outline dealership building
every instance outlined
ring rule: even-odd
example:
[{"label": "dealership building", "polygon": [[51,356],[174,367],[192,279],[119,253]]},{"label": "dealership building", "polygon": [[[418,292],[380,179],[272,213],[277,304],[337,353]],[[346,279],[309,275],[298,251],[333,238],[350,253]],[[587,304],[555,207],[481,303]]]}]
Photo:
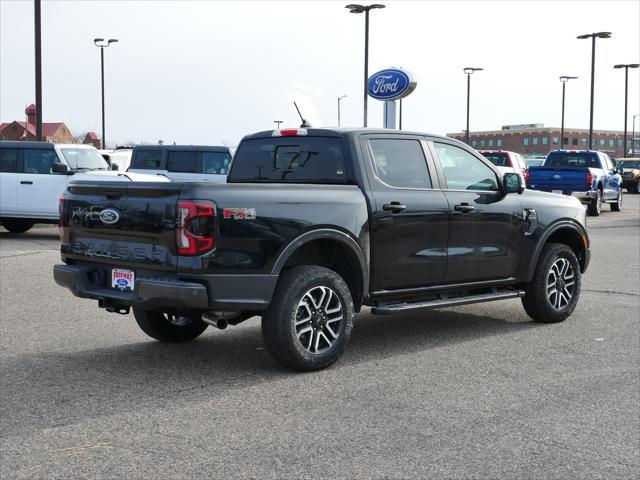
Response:
[{"label": "dealership building", "polygon": [[[546,127],[542,124],[524,124],[520,125],[506,125],[500,130],[469,132],[469,144],[476,149],[499,149],[513,151],[527,156],[536,155],[545,155],[551,150],[560,149],[560,127]],[[617,158],[624,157],[623,139],[624,131],[598,130],[593,131],[594,144],[593,149],[603,151]],[[564,149],[587,149],[589,129],[582,129],[564,128]],[[627,131],[627,156],[631,155],[632,137],[632,131]],[[465,142],[465,132],[447,134],[447,136]],[[636,131],[635,146],[636,156],[640,151],[640,134]]]}]

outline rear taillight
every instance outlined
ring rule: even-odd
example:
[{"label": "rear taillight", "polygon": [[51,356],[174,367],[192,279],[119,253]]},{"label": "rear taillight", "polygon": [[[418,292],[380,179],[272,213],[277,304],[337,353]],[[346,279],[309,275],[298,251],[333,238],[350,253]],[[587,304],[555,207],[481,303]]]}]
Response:
[{"label": "rear taillight", "polygon": [[176,230],[176,237],[178,252],[181,255],[196,255],[201,254],[213,248],[215,244],[215,227],[214,218],[216,214],[216,210],[214,205],[205,201],[179,201],[177,210],[178,222]]},{"label": "rear taillight", "polygon": [[529,185],[530,179],[529,171],[526,169],[521,169],[522,174],[526,185]]},{"label": "rear taillight", "polygon": [[59,218],[58,225],[59,235],[62,242],[64,239],[64,198],[61,196],[59,199]]},{"label": "rear taillight", "polygon": [[594,177],[592,173],[587,173],[586,176],[585,181],[586,179],[586,184],[587,188],[591,188],[592,185],[594,180]]}]

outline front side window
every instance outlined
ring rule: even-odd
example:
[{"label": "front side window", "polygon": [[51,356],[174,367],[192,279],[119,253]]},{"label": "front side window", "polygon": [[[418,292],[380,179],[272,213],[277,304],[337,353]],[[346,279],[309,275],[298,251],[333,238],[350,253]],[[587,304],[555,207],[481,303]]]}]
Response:
[{"label": "front side window", "polygon": [[203,173],[208,174],[218,174],[227,175],[231,161],[231,155],[227,152],[202,152],[202,163]]},{"label": "front side window", "polygon": [[459,190],[498,191],[497,177],[493,170],[482,162],[482,161],[459,147],[443,143],[435,142],[434,145],[441,164],[443,169],[448,189]]},{"label": "front side window", "polygon": [[17,172],[17,167],[18,149],[8,149],[2,148],[0,151],[0,172],[8,172],[13,173]]},{"label": "front side window", "polygon": [[432,186],[423,150],[420,141],[411,139],[386,139],[381,138],[369,140],[373,157],[377,177],[388,185],[401,188],[431,188]]},{"label": "front side window", "polygon": [[56,163],[60,163],[54,149],[26,149],[24,152],[24,173],[37,174],[52,174],[52,166]]},{"label": "front side window", "polygon": [[71,170],[108,170],[109,168],[105,160],[98,151],[92,148],[82,148],[67,147],[61,148],[61,152]]},{"label": "front side window", "polygon": [[135,169],[144,169],[159,170],[161,167],[162,149],[136,149],[134,152],[132,163],[130,168]]},{"label": "front side window", "polygon": [[180,172],[195,173],[196,169],[196,165],[197,151],[169,151],[167,157],[167,170],[171,172]]}]

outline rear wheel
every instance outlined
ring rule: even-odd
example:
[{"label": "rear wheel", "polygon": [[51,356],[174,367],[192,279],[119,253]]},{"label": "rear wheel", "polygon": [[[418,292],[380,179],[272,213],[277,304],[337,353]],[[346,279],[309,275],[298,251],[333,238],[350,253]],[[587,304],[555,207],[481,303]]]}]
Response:
[{"label": "rear wheel", "polygon": [[550,323],[561,322],[570,316],[577,304],[579,298],[581,283],[581,276],[580,267],[576,256],[572,249],[565,244],[555,243],[548,243],[544,247],[540,256],[533,279],[525,287],[525,295],[522,299],[522,303],[528,315],[537,322]]},{"label": "rear wheel", "polygon": [[618,194],[617,201],[610,204],[611,210],[617,212],[621,210],[622,203],[623,199],[622,189],[620,187]]},{"label": "rear wheel", "polygon": [[184,342],[192,340],[196,338],[204,332],[208,325],[201,320],[200,315],[186,315],[182,316],[147,310],[134,309],[134,316],[140,328],[148,335],[153,338],[162,342]]},{"label": "rear wheel", "polygon": [[3,220],[2,224],[5,229],[12,233],[23,233],[29,230],[34,226],[34,222],[26,220],[17,219],[13,220]]},{"label": "rear wheel", "polygon": [[588,206],[588,211],[589,215],[594,216],[599,216],[601,212],[602,206],[602,192],[599,188],[596,192],[596,196],[592,199]]},{"label": "rear wheel", "polygon": [[349,339],[353,322],[353,301],[347,284],[337,273],[327,268],[316,266],[299,266],[286,271],[281,278],[270,307],[262,319],[262,330],[265,343],[272,356],[285,367],[293,370],[310,371],[322,369],[336,361],[343,351]]}]

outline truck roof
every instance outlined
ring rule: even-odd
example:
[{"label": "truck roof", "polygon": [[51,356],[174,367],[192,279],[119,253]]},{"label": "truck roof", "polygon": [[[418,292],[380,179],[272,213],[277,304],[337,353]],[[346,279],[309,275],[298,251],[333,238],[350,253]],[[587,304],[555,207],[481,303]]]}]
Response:
[{"label": "truck roof", "polygon": [[373,134],[388,134],[392,133],[395,135],[413,135],[426,136],[456,141],[455,139],[445,136],[413,131],[377,128],[334,127],[314,128],[291,127],[293,128],[283,128],[276,130],[266,130],[247,135],[242,140],[265,138],[270,138],[274,137],[274,132],[292,131],[295,130],[306,131],[306,135],[318,137],[338,137],[349,134],[356,134],[360,133]]}]

